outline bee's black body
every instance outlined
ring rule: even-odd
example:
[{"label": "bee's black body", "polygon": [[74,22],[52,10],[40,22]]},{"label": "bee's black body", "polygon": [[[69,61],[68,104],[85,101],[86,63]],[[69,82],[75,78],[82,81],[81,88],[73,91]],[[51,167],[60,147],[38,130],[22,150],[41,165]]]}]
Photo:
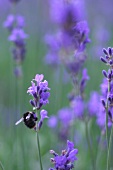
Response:
[{"label": "bee's black body", "polygon": [[23,114],[23,121],[26,126],[31,129],[34,128],[35,128],[36,124],[36,121],[39,119],[35,116],[37,115],[33,112],[27,112]]}]

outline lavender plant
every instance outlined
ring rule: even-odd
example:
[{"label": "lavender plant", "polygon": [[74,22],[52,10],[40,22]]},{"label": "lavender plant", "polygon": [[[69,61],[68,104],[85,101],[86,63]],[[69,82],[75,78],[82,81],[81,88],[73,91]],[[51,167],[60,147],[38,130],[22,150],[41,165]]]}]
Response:
[{"label": "lavender plant", "polygon": [[17,77],[21,77],[22,75],[22,70],[21,66],[25,58],[26,48],[25,39],[29,37],[28,36],[24,31],[23,29],[25,25],[24,17],[19,15],[16,16],[11,14],[12,15],[9,15],[4,23],[4,27],[7,28],[10,34],[10,36],[8,38],[9,41],[13,42],[14,47],[12,49],[12,53],[13,59],[15,64],[14,73]]},{"label": "lavender plant", "polygon": [[107,170],[110,170],[110,154],[111,144],[113,132],[113,125],[110,133],[110,138],[108,135],[108,126],[112,125],[113,122],[112,117],[112,111],[113,107],[112,109],[113,94],[112,90],[113,86],[112,87],[113,83],[113,72],[112,68],[113,64],[113,49],[110,47],[108,47],[108,49],[103,48],[103,51],[105,55],[105,57],[102,57],[100,58],[102,62],[106,64],[108,67],[109,65],[109,67],[108,71],[103,70],[102,72],[105,78],[103,89],[105,93],[104,98],[102,100],[102,104],[104,108],[104,111],[106,116],[105,121],[106,119],[106,133],[107,149]]},{"label": "lavender plant", "polygon": [[50,153],[53,154],[54,158],[51,158],[51,162],[53,163],[55,168],[51,168],[48,170],[58,170],[56,169],[63,170],[70,170],[74,168],[74,161],[78,160],[77,159],[76,154],[78,154],[78,149],[74,149],[74,143],[68,140],[67,141],[67,150],[62,150],[61,155],[58,155],[54,150],[50,150]]},{"label": "lavender plant", "polygon": [[[45,75],[41,74],[42,75],[36,74],[35,79],[34,78],[31,82],[32,86],[29,87],[27,91],[27,93],[29,93],[33,98],[34,99],[30,100],[30,104],[33,106],[33,110],[37,113],[37,110],[40,110],[42,106],[47,104],[48,103],[49,103],[48,97],[49,99],[50,93],[47,91],[51,89],[48,86],[48,82],[46,80],[42,81],[44,77],[44,76]],[[36,127],[34,127],[37,133],[37,141],[39,154],[40,166],[40,170],[43,170],[41,156],[40,147],[39,136],[38,134],[40,129],[41,129],[43,122],[45,118],[48,118],[47,113],[47,111],[45,110],[41,110],[40,113],[40,119],[37,124]],[[37,119],[39,117],[38,113],[37,115]],[[29,119],[28,120],[29,122]]]},{"label": "lavender plant", "polygon": [[55,35],[47,35],[45,40],[49,48],[49,52],[46,56],[45,60],[47,61],[47,64],[55,65],[55,66],[61,63],[63,63],[67,70],[72,74],[76,75],[79,71],[83,65],[84,62],[86,58],[86,56],[84,53],[86,45],[86,44],[90,42],[88,35],[89,34],[89,30],[88,26],[87,21],[82,20],[82,18],[80,15],[80,4],[74,1],[69,1],[63,0],[58,2],[58,1],[55,0],[51,2],[50,3],[51,16],[53,20],[58,26],[58,29]]}]

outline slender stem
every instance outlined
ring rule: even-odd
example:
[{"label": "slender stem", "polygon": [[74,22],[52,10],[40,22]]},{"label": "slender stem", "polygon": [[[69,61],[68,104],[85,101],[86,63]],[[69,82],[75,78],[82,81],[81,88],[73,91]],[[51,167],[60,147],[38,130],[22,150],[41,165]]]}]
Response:
[{"label": "slender stem", "polygon": [[0,166],[1,170],[4,170],[4,168],[1,161],[0,162]]},{"label": "slender stem", "polygon": [[38,151],[40,164],[40,170],[43,170],[41,157],[40,145],[38,132],[39,132],[37,129],[37,139]]},{"label": "slender stem", "polygon": [[107,170],[109,170],[110,157],[110,151],[112,143],[113,131],[113,125],[111,131],[110,136],[108,149],[107,160]]},{"label": "slender stem", "polygon": [[[108,150],[109,143],[108,130],[108,97],[107,95],[106,108],[106,138],[107,144],[107,148]],[[110,82],[108,80],[108,94],[109,96],[110,88]]]},{"label": "slender stem", "polygon": [[102,153],[100,151],[100,147],[102,135],[102,131],[98,142],[98,143],[96,151],[96,158],[95,159],[96,165],[97,167],[98,156],[99,158],[99,153]]},{"label": "slender stem", "polygon": [[85,125],[86,137],[89,149],[91,158],[92,160],[92,166],[93,170],[96,170],[95,166],[96,166],[93,153],[90,141],[88,130],[88,122],[85,122]]},{"label": "slender stem", "polygon": [[[109,108],[108,103],[108,97],[107,95],[106,108],[106,134],[107,148],[107,170],[109,170],[109,145],[110,143],[108,133],[108,106]],[[108,96],[110,92],[110,81],[108,81]],[[110,136],[111,136],[111,135],[110,134]]]}]

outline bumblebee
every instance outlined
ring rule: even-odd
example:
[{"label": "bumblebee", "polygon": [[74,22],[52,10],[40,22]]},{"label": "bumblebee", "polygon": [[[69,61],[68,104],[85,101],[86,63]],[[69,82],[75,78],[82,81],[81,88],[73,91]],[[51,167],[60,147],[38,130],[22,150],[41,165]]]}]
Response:
[{"label": "bumblebee", "polygon": [[38,119],[35,113],[36,112],[32,112],[28,111],[29,112],[24,113],[22,118],[14,124],[17,125],[22,122],[24,122],[24,123],[28,128],[32,129],[32,127],[35,131],[36,129],[36,122]]}]

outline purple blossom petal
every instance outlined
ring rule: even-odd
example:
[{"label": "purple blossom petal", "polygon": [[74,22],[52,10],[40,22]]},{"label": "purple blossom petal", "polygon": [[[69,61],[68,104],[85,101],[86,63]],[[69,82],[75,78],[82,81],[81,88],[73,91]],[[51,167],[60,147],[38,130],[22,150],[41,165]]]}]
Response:
[{"label": "purple blossom petal", "polygon": [[73,149],[69,154],[68,159],[67,157],[68,161],[73,162],[76,160],[77,160],[76,154],[78,154],[78,149]]},{"label": "purple blossom petal", "polygon": [[45,118],[50,118],[46,115],[49,113],[45,110],[41,110],[40,114],[42,123]]},{"label": "purple blossom petal", "polygon": [[19,29],[15,28],[12,32],[8,39],[10,40],[8,41],[12,41],[15,42],[19,40],[23,40],[29,37],[28,36],[22,29]]},{"label": "purple blossom petal", "polygon": [[50,128],[55,128],[56,127],[58,122],[57,117],[53,115],[54,116],[50,116],[49,120],[48,118],[48,123],[47,123]]},{"label": "purple blossom petal", "polygon": [[43,74],[39,75],[40,74],[36,74],[35,79],[32,80],[34,80],[38,83],[37,84],[43,80],[44,76]]},{"label": "purple blossom petal", "polygon": [[74,149],[74,143],[68,140],[67,141],[68,150],[70,151]]}]

